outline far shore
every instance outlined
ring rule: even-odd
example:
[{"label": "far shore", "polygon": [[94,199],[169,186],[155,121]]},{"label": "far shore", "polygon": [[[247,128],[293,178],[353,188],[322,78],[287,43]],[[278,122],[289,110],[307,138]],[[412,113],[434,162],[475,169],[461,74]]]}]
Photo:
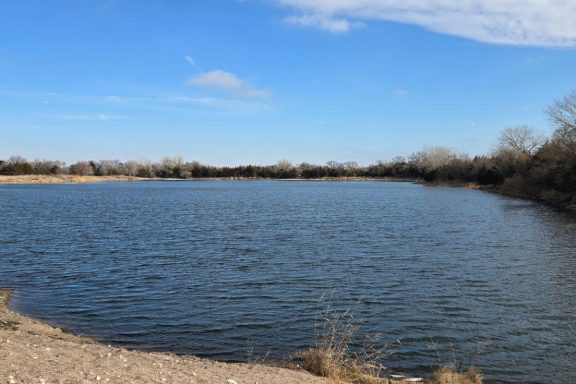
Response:
[{"label": "far shore", "polygon": [[129,181],[137,181],[146,180],[148,179],[130,176],[89,176],[69,175],[18,175],[12,176],[0,175],[0,184],[54,184],[77,183],[91,183],[106,182]]},{"label": "far shore", "polygon": [[416,179],[394,178],[376,178],[354,177],[337,177],[315,178],[306,179],[302,178],[280,179],[272,178],[268,179],[264,178],[240,178],[236,177],[230,178],[189,178],[185,179],[163,178],[145,178],[133,176],[86,176],[63,174],[61,175],[18,175],[12,176],[0,175],[0,184],[55,184],[78,183],[124,182],[135,181],[183,181],[206,180],[264,180],[287,181],[329,181],[352,182],[380,181],[391,182],[416,182]]},{"label": "far shore", "polygon": [[239,180],[248,181],[267,180],[283,182],[398,182],[415,183],[432,187],[440,187],[461,188],[485,191],[499,194],[521,199],[534,201],[565,210],[576,212],[576,204],[564,203],[561,201],[557,201],[547,196],[531,196],[521,192],[522,191],[507,190],[501,187],[492,185],[482,185],[472,182],[449,181],[435,182],[429,182],[419,179],[395,178],[338,177],[314,178],[287,178],[289,179],[236,177],[224,178],[219,177],[209,178],[188,178],[184,179],[166,178],[145,178],[133,176],[84,176],[64,174],[62,175],[20,175],[12,176],[0,175],[0,185],[31,185],[54,184],[78,184],[116,182],[155,181],[175,182],[221,180]]}]

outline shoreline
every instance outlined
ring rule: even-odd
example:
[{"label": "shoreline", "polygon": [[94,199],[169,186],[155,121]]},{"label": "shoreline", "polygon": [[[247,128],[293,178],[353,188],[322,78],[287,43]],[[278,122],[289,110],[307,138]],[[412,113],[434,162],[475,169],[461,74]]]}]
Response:
[{"label": "shoreline", "polygon": [[486,185],[482,185],[472,182],[426,182],[422,181],[417,183],[425,186],[432,187],[461,188],[480,191],[487,192],[522,200],[530,201],[553,208],[571,213],[576,213],[576,204],[563,203],[553,199],[546,199],[545,197],[532,195],[504,188],[503,186]]},{"label": "shoreline", "polygon": [[246,178],[236,177],[224,178],[220,177],[206,178],[187,178],[183,179],[165,178],[147,178],[132,176],[90,176],[68,175],[18,175],[12,176],[0,175],[0,184],[13,185],[59,184],[76,183],[81,184],[90,183],[113,182],[155,181],[159,181],[174,182],[183,181],[234,180],[243,181],[247,180],[251,181],[264,180],[278,181],[325,182],[407,182],[411,183],[418,182],[418,179],[392,178],[377,178],[355,177],[337,177],[315,178],[306,179],[302,178],[276,179],[278,178]]},{"label": "shoreline", "polygon": [[308,179],[300,178],[279,179],[273,178],[241,178],[237,177],[223,178],[190,178],[184,179],[162,178],[145,178],[133,176],[88,176],[66,175],[20,175],[12,176],[0,175],[0,185],[48,185],[105,183],[110,182],[183,182],[206,181],[260,181],[265,180],[283,182],[380,182],[403,183],[412,183],[430,187],[461,188],[488,192],[519,199],[532,201],[572,213],[576,213],[576,204],[567,204],[559,202],[553,199],[540,196],[535,196],[506,189],[501,186],[483,185],[472,182],[449,181],[435,182],[428,182],[418,179],[394,178],[339,177],[313,178]]},{"label": "shoreline", "polygon": [[[0,286],[0,363],[0,377],[10,384],[29,383],[53,384],[60,383],[176,383],[205,384],[348,384],[344,381],[317,376],[297,366],[283,366],[279,364],[260,362],[222,362],[190,355],[179,355],[168,352],[156,352],[106,345],[92,338],[72,334],[61,328],[11,310],[8,305],[14,291]],[[407,377],[404,379],[391,377],[371,377],[370,384],[404,384],[416,381]],[[417,379],[424,384],[432,382],[422,379]]]},{"label": "shoreline", "polygon": [[260,181],[265,180],[283,182],[377,182],[410,183],[431,187],[461,188],[494,193],[514,198],[532,201],[572,213],[576,212],[576,204],[568,204],[559,202],[554,199],[540,196],[535,196],[506,189],[501,186],[483,185],[472,182],[451,181],[429,182],[418,179],[394,178],[339,177],[313,178],[308,179],[300,178],[279,179],[273,178],[241,178],[237,177],[223,178],[190,178],[184,179],[162,178],[145,178],[133,176],[89,176],[67,175],[20,175],[12,176],[0,175],[0,185],[48,185],[105,183],[110,182],[183,182],[206,181]]},{"label": "shoreline", "polygon": [[153,383],[242,384],[246,383],[275,384],[293,383],[298,384],[322,384],[331,383],[327,379],[315,376],[305,371],[252,363],[227,363],[191,356],[181,356],[166,352],[150,352],[107,346],[89,338],[73,335],[35,319],[14,312],[7,307],[11,294],[11,289],[0,288],[0,363],[0,378],[9,384],[26,383],[136,383]]},{"label": "shoreline", "polygon": [[148,180],[148,179],[130,176],[90,176],[68,175],[20,175],[12,176],[0,175],[0,185],[4,184],[9,185],[33,185],[56,184],[79,183],[83,184],[87,183],[116,182],[123,181],[121,182],[139,181]]}]

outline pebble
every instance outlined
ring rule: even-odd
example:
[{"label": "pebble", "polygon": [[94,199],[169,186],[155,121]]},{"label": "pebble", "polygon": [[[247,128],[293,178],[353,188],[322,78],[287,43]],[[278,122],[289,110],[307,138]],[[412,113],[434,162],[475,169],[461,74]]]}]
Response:
[{"label": "pebble", "polygon": [[228,379],[226,383],[229,384],[238,384],[235,380],[231,379]]}]

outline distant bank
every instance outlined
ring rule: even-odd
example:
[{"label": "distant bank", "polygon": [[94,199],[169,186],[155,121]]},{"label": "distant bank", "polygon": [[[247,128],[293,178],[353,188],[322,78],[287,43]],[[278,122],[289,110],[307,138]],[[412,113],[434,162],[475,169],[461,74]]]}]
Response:
[{"label": "distant bank", "polygon": [[0,175],[0,184],[52,184],[75,183],[89,183],[102,182],[125,181],[131,181],[146,180],[142,178],[130,176],[90,176],[68,175],[22,175],[10,176]]},{"label": "distant bank", "polygon": [[254,177],[221,177],[199,178],[180,179],[176,178],[148,178],[132,176],[125,176],[121,175],[115,176],[90,176],[68,175],[22,175],[10,176],[0,175],[0,184],[54,184],[77,183],[117,182],[126,181],[182,181],[205,180],[267,180],[290,181],[339,181],[348,182],[371,181],[404,182],[417,182],[417,179],[395,178],[386,177],[382,178],[352,177],[333,177],[300,179],[296,178],[288,179],[264,178]]},{"label": "distant bank", "polygon": [[576,195],[563,193],[552,190],[547,190],[542,193],[529,193],[523,188],[512,188],[508,185],[484,185],[474,182],[452,181],[427,181],[417,178],[377,177],[334,177],[312,178],[289,178],[285,179],[254,177],[215,177],[182,179],[178,178],[153,178],[120,175],[112,176],[85,176],[65,174],[58,175],[18,175],[12,176],[0,175],[0,185],[12,184],[16,185],[90,183],[113,182],[154,181],[183,181],[206,180],[264,180],[287,181],[318,182],[405,182],[420,183],[428,186],[461,187],[471,189],[476,189],[503,194],[509,196],[524,199],[533,200],[559,208],[576,212],[576,204],[574,199]]}]

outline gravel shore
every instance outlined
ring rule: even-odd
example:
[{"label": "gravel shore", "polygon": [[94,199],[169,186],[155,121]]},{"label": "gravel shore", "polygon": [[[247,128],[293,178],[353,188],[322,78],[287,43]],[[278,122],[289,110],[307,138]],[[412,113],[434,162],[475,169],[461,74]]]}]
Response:
[{"label": "gravel shore", "polygon": [[38,321],[10,311],[6,305],[10,294],[8,290],[0,289],[0,383],[14,384],[51,383],[141,383],[256,384],[281,384],[292,383],[313,384],[328,383],[327,380],[313,376],[306,372],[255,364],[240,364],[224,363],[188,356],[179,356],[167,353],[155,353],[129,350],[107,346],[86,338],[72,335]]}]

